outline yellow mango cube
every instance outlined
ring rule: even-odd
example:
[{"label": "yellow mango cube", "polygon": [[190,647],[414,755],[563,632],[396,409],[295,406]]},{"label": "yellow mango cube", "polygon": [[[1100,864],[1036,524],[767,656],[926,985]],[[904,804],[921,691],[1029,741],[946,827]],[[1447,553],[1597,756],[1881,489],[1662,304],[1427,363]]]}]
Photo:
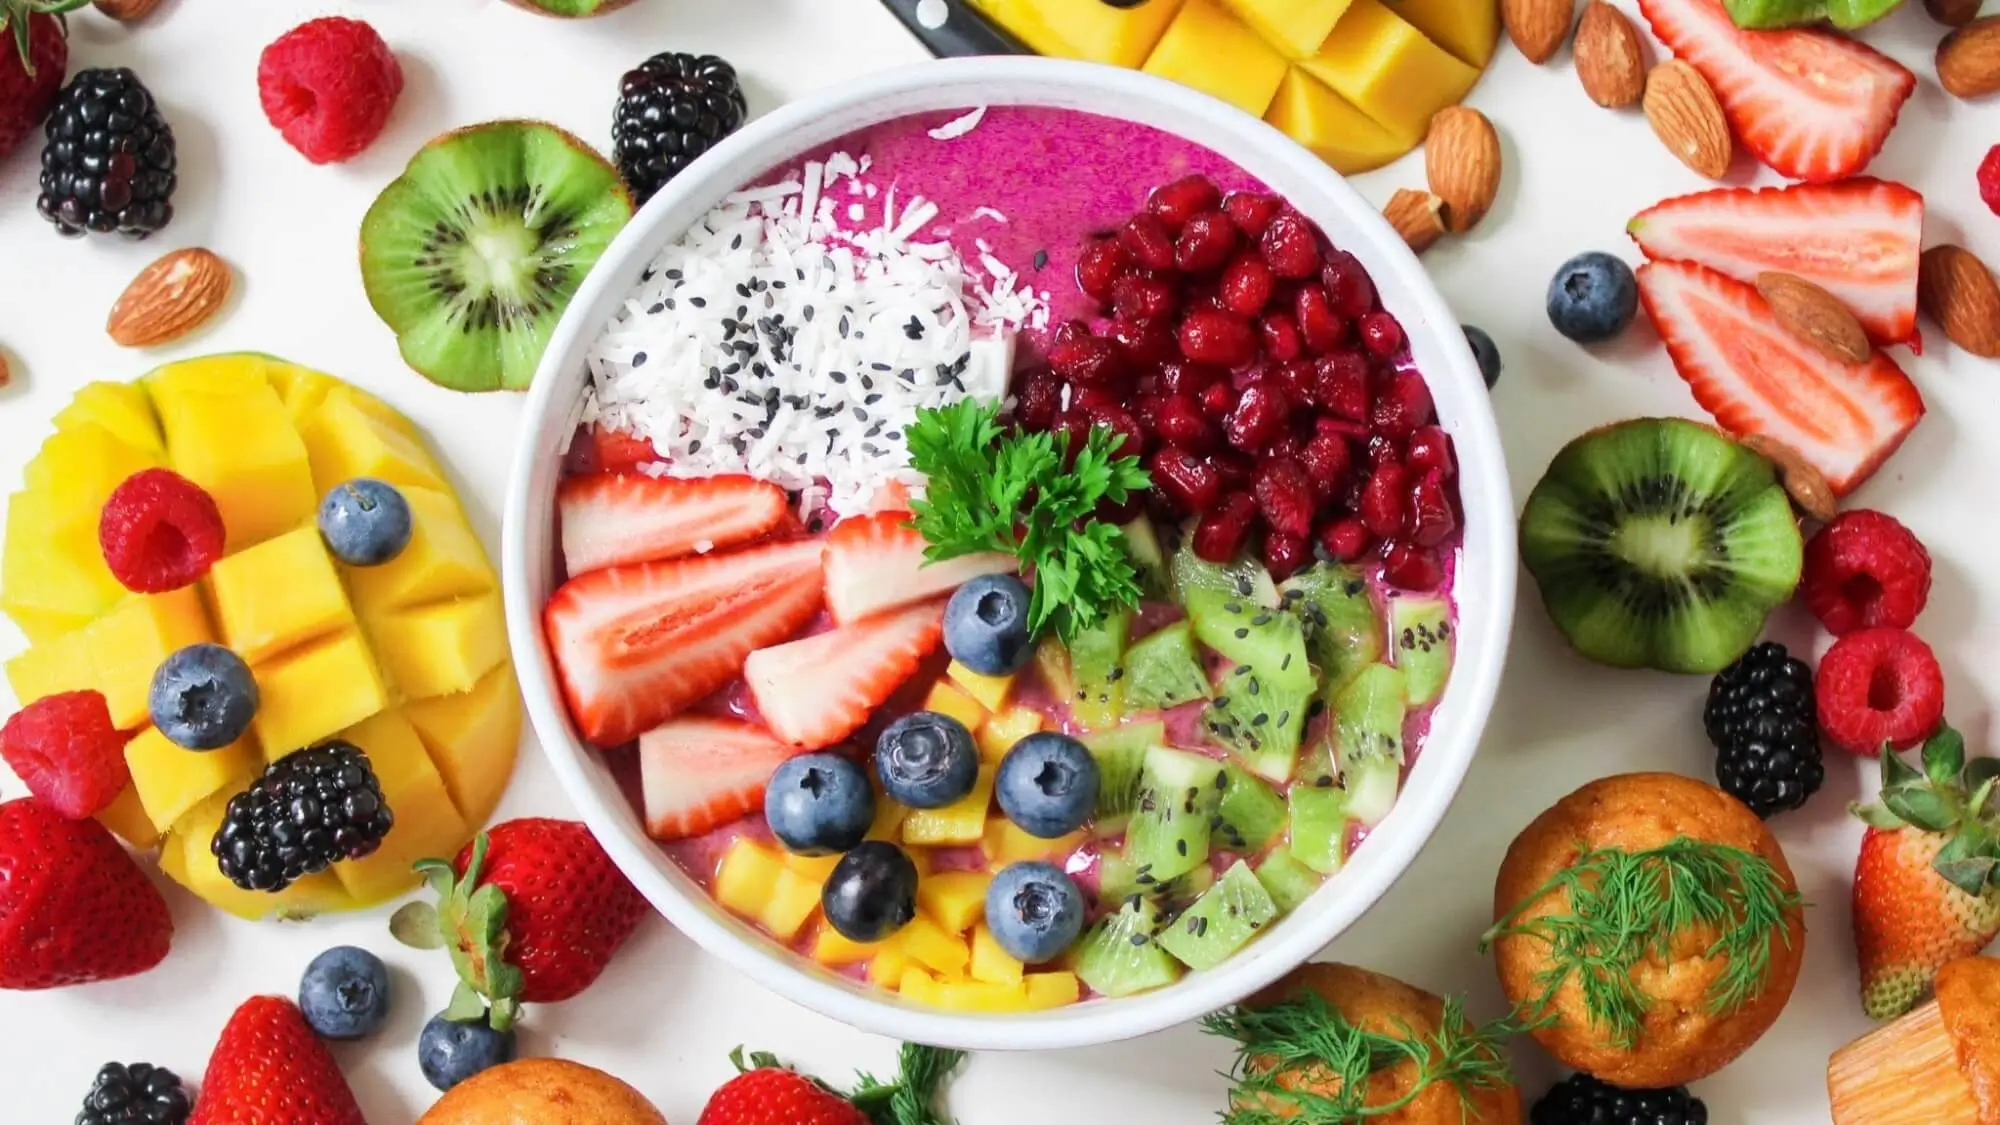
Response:
[{"label": "yellow mango cube", "polygon": [[939,809],[913,809],[908,811],[901,824],[902,839],[908,844],[929,846],[977,843],[985,829],[995,781],[995,769],[987,764],[981,770],[973,789],[958,801]]},{"label": "yellow mango cube", "polygon": [[932,875],[920,881],[917,896],[919,906],[926,915],[937,920],[946,930],[962,934],[984,916],[986,894],[992,879],[991,872],[955,871]]},{"label": "yellow mango cube", "polygon": [[1079,980],[1073,973],[1065,971],[1026,974],[1024,980],[1030,1007],[1033,1011],[1060,1007],[1079,1002],[1081,991]]},{"label": "yellow mango cube", "polygon": [[329,737],[381,711],[389,700],[369,649],[357,632],[350,630],[253,668],[261,701],[252,725],[271,762]]},{"label": "yellow mango cube", "polygon": [[982,922],[974,928],[971,939],[969,974],[972,980],[1000,984],[1018,984],[1023,980],[1024,964],[1001,947],[987,926]]},{"label": "yellow mango cube", "polygon": [[1041,713],[1025,708],[1015,708],[993,715],[980,730],[976,739],[982,761],[998,763],[1017,742],[1029,735],[1047,729],[1047,721]]},{"label": "yellow mango cube", "polygon": [[22,477],[30,490],[44,493],[59,512],[80,523],[87,523],[94,535],[104,502],[118,486],[135,473],[163,464],[158,454],[130,445],[97,423],[81,423],[51,435],[24,468]]},{"label": "yellow mango cube", "polygon": [[875,816],[864,839],[893,842],[900,838],[901,826],[909,811],[906,807],[878,791],[876,795]]},{"label": "yellow mango cube", "polygon": [[235,375],[221,377],[231,389],[220,392],[193,378],[166,375],[150,385],[174,469],[204,488],[216,500],[227,532],[227,550],[232,553],[314,521],[318,501],[304,446],[281,400],[259,372],[254,379]]},{"label": "yellow mango cube", "polygon": [[922,709],[951,717],[966,727],[968,731],[977,731],[986,718],[986,710],[961,689],[946,681],[938,681],[925,699]]},{"label": "yellow mango cube", "polygon": [[792,941],[818,904],[819,887],[786,867],[772,850],[746,838],[738,838],[728,849],[718,869],[713,891],[717,901],[736,914],[759,922],[781,941]]},{"label": "yellow mango cube", "polygon": [[475,829],[488,821],[510,782],[518,748],[522,722],[522,706],[512,664],[504,660],[467,692],[408,702],[403,710],[425,745],[464,821]]},{"label": "yellow mango cube", "polygon": [[868,980],[875,985],[892,990],[898,988],[903,973],[910,963],[908,955],[895,945],[893,941],[882,943],[882,947],[869,962],[867,973]]},{"label": "yellow mango cube", "polygon": [[822,886],[842,857],[838,854],[823,856],[806,856],[785,851],[780,848],[781,862],[788,868],[802,877]]},{"label": "yellow mango cube", "polygon": [[1306,71],[1295,69],[1287,75],[1265,119],[1343,174],[1357,174],[1382,166],[1402,156],[1416,143],[1415,139],[1400,137],[1378,124]]},{"label": "yellow mango cube", "polygon": [[219,793],[235,794],[245,788],[262,765],[254,740],[248,737],[213,751],[191,751],[171,742],[155,728],[147,727],[126,744],[125,755],[133,785],[145,813],[157,830],[166,831],[198,804]]},{"label": "yellow mango cube", "polygon": [[219,560],[211,569],[209,583],[225,643],[252,665],[350,627],[355,621],[333,560],[314,526],[293,529]]},{"label": "yellow mango cube", "polygon": [[47,696],[73,691],[98,690],[96,674],[88,658],[85,633],[80,630],[38,643],[6,662],[6,675],[19,704],[24,707]]},{"label": "yellow mango cube", "polygon": [[949,1011],[989,1013],[1022,1012],[1030,1009],[1025,985],[1019,982],[1004,984],[973,981],[939,983],[934,1005]]},{"label": "yellow mango cube", "polygon": [[247,395],[272,387],[268,375],[272,358],[252,351],[211,355],[170,363],[147,373],[140,382],[152,394],[157,409],[165,399],[197,395],[218,396]]},{"label": "yellow mango cube", "polygon": [[1187,85],[1229,103],[1253,115],[1263,116],[1287,71],[1287,60],[1258,34],[1214,0],[1187,0],[1179,15],[1167,29],[1143,67],[1146,72]]},{"label": "yellow mango cube", "polygon": [[1488,64],[1497,46],[1500,27],[1498,4],[1493,0],[1394,0],[1393,9],[1396,14],[1422,32],[1426,37],[1461,61],[1481,69]]},{"label": "yellow mango cube", "polygon": [[368,623],[376,644],[376,652],[388,679],[405,698],[420,699],[469,691],[485,674],[508,658],[504,615],[498,593],[471,598],[455,599],[372,618]]},{"label": "yellow mango cube", "polygon": [[997,712],[1005,707],[1015,687],[1016,679],[1015,675],[997,676],[987,676],[974,672],[954,659],[947,667],[947,676],[976,701],[987,711]]},{"label": "yellow mango cube", "polygon": [[33,643],[42,643],[82,629],[126,594],[104,562],[97,536],[97,520],[88,513],[64,506],[44,491],[30,490],[13,494],[8,500],[4,557],[0,555],[0,606]]},{"label": "yellow mango cube", "polygon": [[370,905],[393,898],[417,886],[418,878],[411,866],[422,858],[452,858],[473,832],[459,814],[414,727],[397,711],[383,711],[342,732],[340,738],[364,751],[380,784],[384,800],[394,817],[394,826],[375,852],[361,859],[337,863],[331,868],[347,892],[361,905]]},{"label": "yellow mango cube", "polygon": [[771,896],[758,913],[758,920],[773,934],[783,941],[790,942],[819,907],[822,888],[821,883],[786,869],[774,885]]},{"label": "yellow mango cube", "polygon": [[1316,54],[1297,63],[1395,136],[1413,144],[1426,134],[1431,117],[1440,109],[1459,103],[1477,80],[1480,72],[1446,52],[1378,0],[1352,0],[1349,10]]},{"label": "yellow mango cube", "polygon": [[164,455],[165,447],[158,420],[148,396],[141,386],[132,383],[101,381],[86,385],[53,417],[57,430],[72,430],[87,424],[99,426],[126,445],[158,457]]},{"label": "yellow mango cube", "polygon": [[959,933],[949,931],[934,920],[920,912],[892,938],[911,959],[946,978],[963,978],[971,956],[967,939]]},{"label": "yellow mango cube", "polygon": [[98,821],[133,848],[142,851],[149,850],[160,840],[162,833],[146,813],[135,786],[129,785],[106,807],[94,816]]},{"label": "yellow mango cube", "polygon": [[339,388],[355,407],[405,436],[416,438],[419,432],[409,420],[375,396],[324,373],[266,355],[258,357],[263,361],[263,374],[285,405],[297,428],[304,429],[308,420],[335,389]]},{"label": "yellow mango cube", "polygon": [[32,647],[7,663],[7,674],[18,700],[24,705],[49,695],[80,690],[96,691],[104,696],[115,726],[128,730],[147,724],[150,714],[148,699],[152,678],[162,660],[184,646],[211,640],[199,595],[192,586],[160,595],[131,595],[110,612],[80,631]]},{"label": "yellow mango cube", "polygon": [[1051,860],[1068,854],[1082,843],[1086,833],[1081,830],[1053,840],[1035,837],[1005,818],[995,817],[988,826],[980,845],[990,867],[997,869],[1018,862],[1033,860]]},{"label": "yellow mango cube", "polygon": [[916,1003],[932,1006],[940,1006],[941,986],[937,979],[917,965],[905,965],[897,981],[897,990],[903,997]]},{"label": "yellow mango cube", "polygon": [[201,898],[231,915],[253,921],[273,917],[299,920],[324,913],[354,909],[357,905],[329,871],[303,877],[278,893],[248,891],[234,885],[222,873],[209,845],[225,814],[232,793],[219,793],[195,807],[179,820],[165,840],[158,860],[164,873]]},{"label": "yellow mango cube", "polygon": [[360,398],[361,392],[351,387],[335,386],[327,391],[318,406],[299,428],[307,449],[314,483],[322,496],[344,482],[360,478],[373,478],[401,487],[416,486],[440,491],[448,489],[434,461],[412,434],[365,408]]},{"label": "yellow mango cube", "polygon": [[886,947],[885,942],[856,942],[844,936],[830,925],[822,923],[815,934],[811,956],[815,962],[828,966],[842,966],[872,960],[880,955]]},{"label": "yellow mango cube", "polygon": [[493,572],[481,544],[450,495],[431,489],[411,487],[401,489],[411,509],[413,524],[411,541],[399,555],[378,567],[344,567],[357,607],[366,619],[378,619],[397,609],[488,593],[496,587]]},{"label": "yellow mango cube", "polygon": [[1180,8],[1181,0],[1154,0],[1128,8],[1099,3],[1080,3],[1064,0],[974,0],[972,2],[1042,56],[1079,59],[1130,68],[1140,67]]},{"label": "yellow mango cube", "polygon": [[1349,0],[1223,0],[1233,13],[1267,41],[1292,59],[1315,54],[1347,9]]}]

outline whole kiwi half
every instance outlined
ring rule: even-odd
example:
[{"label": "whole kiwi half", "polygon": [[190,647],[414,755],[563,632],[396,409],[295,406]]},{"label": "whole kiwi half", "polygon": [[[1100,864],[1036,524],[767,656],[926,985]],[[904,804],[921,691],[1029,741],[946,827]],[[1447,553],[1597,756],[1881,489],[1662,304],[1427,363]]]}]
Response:
[{"label": "whole kiwi half", "polygon": [[577,18],[603,15],[624,7],[633,0],[507,0],[513,6],[540,14],[561,18]]},{"label": "whole kiwi half", "polygon": [[370,207],[361,225],[360,270],[371,305],[396,334],[404,361],[433,382],[460,391],[519,390],[529,385],[553,329],[580,283],[634,211],[615,169],[583,141],[557,128],[533,121],[496,121],[451,132],[428,143]]},{"label": "whole kiwi half", "polygon": [[1788,497],[1767,460],[1706,425],[1680,419],[1648,418],[1622,422],[1584,434],[1560,451],[1529,497],[1519,525],[1522,557],[1555,624],[1582,655],[1607,665],[1706,674],[1725,668],[1756,641],[1770,612],[1791,597],[1800,579],[1803,543]]}]

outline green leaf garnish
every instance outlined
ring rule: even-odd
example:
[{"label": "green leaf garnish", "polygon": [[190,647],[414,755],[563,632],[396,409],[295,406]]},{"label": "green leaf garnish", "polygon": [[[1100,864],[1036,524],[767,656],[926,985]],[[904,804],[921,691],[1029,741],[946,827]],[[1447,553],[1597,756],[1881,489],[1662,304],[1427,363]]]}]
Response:
[{"label": "green leaf garnish", "polygon": [[1932,862],[1933,870],[1965,895],[1979,897],[2000,886],[2000,812],[1992,807],[1996,784],[2000,782],[2000,760],[1987,757],[1966,759],[1963,737],[1946,724],[1926,741],[1919,755],[1923,770],[1912,768],[1891,745],[1880,750],[1881,788],[1876,803],[1851,803],[1849,811],[1873,829],[1891,831],[1908,828],[1941,835],[1945,838]]},{"label": "green leaf garnish", "polygon": [[413,865],[439,899],[434,907],[416,902],[398,911],[391,921],[392,933],[407,944],[423,948],[446,947],[460,980],[446,1017],[465,1021],[484,1016],[494,1031],[507,1031],[520,1018],[519,996],[526,982],[520,970],[505,959],[510,938],[507,929],[508,901],[499,886],[479,884],[490,840],[483,831],[474,838],[465,874],[459,877],[451,863],[438,859],[423,859]]},{"label": "green leaf garnish", "polygon": [[[858,1073],[853,1093],[845,1093],[810,1075],[800,1075],[821,1089],[850,1102],[864,1114],[873,1125],[952,1125],[951,1121],[937,1110],[936,1103],[946,1078],[965,1060],[965,1052],[904,1042],[899,1050],[897,1075],[887,1083],[868,1073]],[[770,1052],[752,1052],[747,1055],[740,1045],[729,1056],[739,1073],[757,1069],[792,1069]]]}]

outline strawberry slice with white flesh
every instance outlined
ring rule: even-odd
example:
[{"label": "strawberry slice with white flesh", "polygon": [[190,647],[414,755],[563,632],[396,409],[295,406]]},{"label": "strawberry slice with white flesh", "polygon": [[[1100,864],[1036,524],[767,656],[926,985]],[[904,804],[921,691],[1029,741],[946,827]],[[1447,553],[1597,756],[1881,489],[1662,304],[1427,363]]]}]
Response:
[{"label": "strawberry slice with white flesh", "polygon": [[641,474],[596,474],[567,477],[558,488],[559,523],[565,567],[572,577],[608,566],[677,558],[758,540],[784,524],[788,513],[786,493],[776,485],[739,474],[690,479],[655,478]]},{"label": "strawberry slice with white flesh", "polygon": [[849,624],[881,612],[920,602],[949,592],[973,578],[988,574],[1016,572],[1018,563],[1014,556],[1000,553],[978,553],[931,563],[924,558],[926,542],[917,531],[904,525],[911,517],[907,511],[881,511],[841,521],[827,536],[827,606],[836,624]]},{"label": "strawberry slice with white flesh", "polygon": [[834,745],[860,729],[937,647],[942,637],[943,602],[935,601],[868,618],[863,621],[750,654],[743,673],[759,712],[773,734],[802,751]]},{"label": "strawberry slice with white flesh", "polygon": [[775,739],[760,726],[730,718],[690,715],[671,720],[639,736],[639,752],[645,821],[648,833],[659,841],[674,841],[698,836],[762,809],[766,786],[778,766],[799,751]]},{"label": "strawberry slice with white flesh", "polygon": [[1837,494],[1845,496],[1866,480],[1899,446],[1926,410],[1916,387],[1894,362],[1878,351],[1867,363],[1850,366],[1829,358],[1783,328],[1762,296],[1751,286],[1690,262],[1649,262],[1636,271],[1641,298],[1681,377],[1721,428],[1734,436],[1765,435],[1793,448],[1818,470]]},{"label": "strawberry slice with white flesh", "polygon": [[1844,36],[1816,29],[1742,30],[1734,26],[1720,0],[1641,0],[1638,7],[1667,51],[1695,67],[1713,86],[1735,135],[1758,159],[1789,178],[1819,182],[1838,180],[1860,173],[1880,150],[1917,83],[1913,74],[1888,56]]},{"label": "strawberry slice with white flesh", "polygon": [[725,554],[602,569],[568,580],[550,599],[543,613],[548,643],[574,720],[586,740],[601,747],[619,746],[710,694],[738,675],[752,652],[798,632],[822,606],[822,542],[797,539]]},{"label": "strawberry slice with white flesh", "polygon": [[1923,196],[1904,185],[1864,177],[1828,184],[1802,184],[1779,188],[1724,188],[1667,199],[1637,214],[1626,230],[1649,259],[1694,261],[1749,284],[1766,271],[1786,272],[1819,285],[1852,310],[1872,340],[1879,345],[1907,342],[1916,347],[1917,282],[1924,213]]}]

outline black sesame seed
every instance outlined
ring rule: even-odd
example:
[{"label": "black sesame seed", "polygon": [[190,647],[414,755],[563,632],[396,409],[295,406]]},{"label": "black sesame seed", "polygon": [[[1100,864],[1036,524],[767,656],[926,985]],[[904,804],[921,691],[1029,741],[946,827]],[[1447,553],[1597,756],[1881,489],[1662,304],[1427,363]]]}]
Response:
[{"label": "black sesame seed", "polygon": [[707,304],[706,298],[696,296],[689,298],[689,303],[696,308],[705,308]]},{"label": "black sesame seed", "polygon": [[1033,267],[1036,271],[1040,271],[1047,266],[1049,259],[1048,253],[1044,250],[1038,250],[1035,254],[1033,260]]}]

